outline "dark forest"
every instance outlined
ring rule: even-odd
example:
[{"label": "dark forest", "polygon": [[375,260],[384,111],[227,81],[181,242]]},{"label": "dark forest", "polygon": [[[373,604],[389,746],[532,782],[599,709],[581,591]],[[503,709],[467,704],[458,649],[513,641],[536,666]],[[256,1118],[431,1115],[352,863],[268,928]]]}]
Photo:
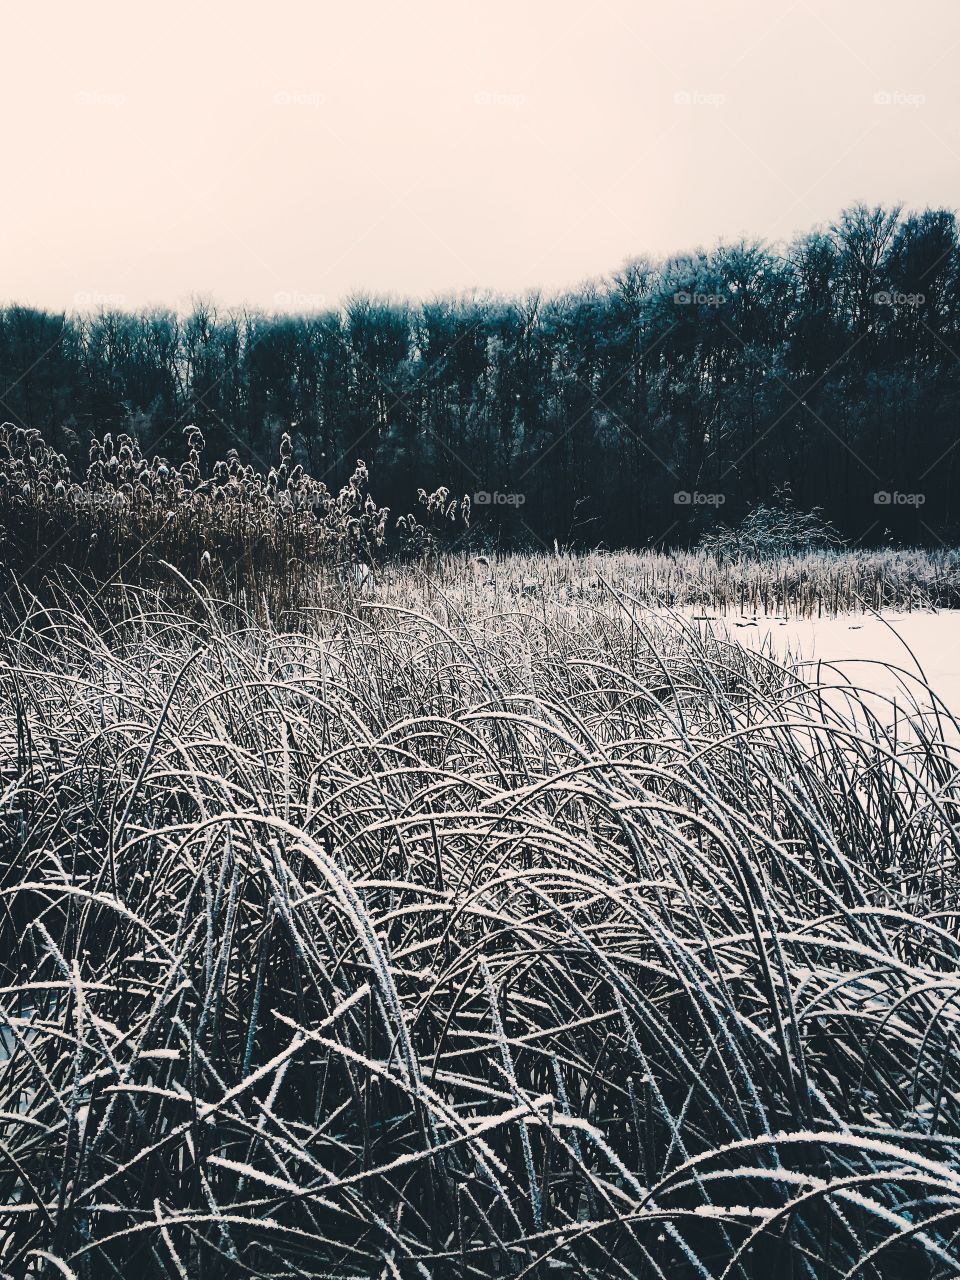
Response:
[{"label": "dark forest", "polygon": [[91,436],[127,430],[151,453],[179,457],[185,425],[198,424],[213,458],[233,449],[265,471],[275,459],[281,433],[291,431],[296,455],[313,474],[336,486],[363,457],[380,501],[405,510],[415,489],[442,484],[472,497],[477,518],[502,540],[623,546],[684,545],[717,520],[733,523],[755,504],[786,493],[800,510],[818,508],[852,542],[930,544],[957,537],[957,413],[960,394],[960,241],[953,212],[854,207],[780,251],[749,241],[654,262],[638,257],[606,279],[555,297],[458,297],[419,303],[356,297],[337,310],[301,315],[222,310],[200,301],[187,316],[164,310],[54,314],[14,304],[0,310],[0,415],[18,425],[37,428],[83,472]]}]

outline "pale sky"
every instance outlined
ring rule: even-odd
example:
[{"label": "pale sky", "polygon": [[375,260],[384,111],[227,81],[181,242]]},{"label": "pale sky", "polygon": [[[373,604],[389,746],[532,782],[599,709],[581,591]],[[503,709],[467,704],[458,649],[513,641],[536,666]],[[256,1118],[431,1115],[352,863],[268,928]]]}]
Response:
[{"label": "pale sky", "polygon": [[444,0],[272,0],[146,4],[51,0],[5,6],[0,108],[5,182],[0,204],[0,299],[61,309],[159,304],[185,309],[193,296],[275,310],[332,306],[358,291],[421,298],[471,289],[516,293],[538,286],[550,293],[611,272],[630,256],[660,256],[746,235],[776,242],[831,218],[852,201],[960,206],[960,4],[952,0]]}]

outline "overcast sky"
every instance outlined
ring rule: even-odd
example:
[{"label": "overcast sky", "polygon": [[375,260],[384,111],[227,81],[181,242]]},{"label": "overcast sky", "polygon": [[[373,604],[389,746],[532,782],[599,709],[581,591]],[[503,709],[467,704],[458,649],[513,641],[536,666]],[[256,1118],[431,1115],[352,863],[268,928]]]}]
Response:
[{"label": "overcast sky", "polygon": [[68,309],[96,304],[188,306],[191,296],[275,309],[333,305],[355,291],[421,297],[462,290],[553,291],[611,271],[632,255],[657,256],[748,235],[776,241],[831,218],[850,201],[960,206],[960,4],[948,0],[600,0],[287,0],[144,4],[60,1],[6,6],[1,94],[4,184],[0,205],[0,299]]}]

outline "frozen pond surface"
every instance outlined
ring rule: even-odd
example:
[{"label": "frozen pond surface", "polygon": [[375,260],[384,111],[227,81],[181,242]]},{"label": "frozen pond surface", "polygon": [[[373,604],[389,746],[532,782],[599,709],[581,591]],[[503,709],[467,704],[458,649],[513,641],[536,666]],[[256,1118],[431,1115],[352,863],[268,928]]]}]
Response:
[{"label": "frozen pond surface", "polygon": [[828,685],[845,681],[896,701],[901,706],[915,698],[927,705],[929,700],[919,681],[921,667],[929,685],[949,711],[960,720],[960,611],[944,611],[936,613],[926,612],[842,615],[837,617],[780,619],[773,617],[719,619],[709,622],[717,634],[725,633],[748,648],[761,649],[790,664],[804,663],[810,677]]}]

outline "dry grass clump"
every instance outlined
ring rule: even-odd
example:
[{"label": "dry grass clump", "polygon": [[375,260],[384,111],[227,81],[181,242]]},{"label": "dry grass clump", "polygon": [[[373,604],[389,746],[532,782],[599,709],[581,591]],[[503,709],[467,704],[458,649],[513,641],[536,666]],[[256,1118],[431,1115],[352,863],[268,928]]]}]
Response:
[{"label": "dry grass clump", "polygon": [[[186,458],[177,466],[158,454],[147,460],[133,436],[94,438],[85,475],[74,479],[67,458],[45,443],[40,433],[6,424],[0,427],[0,550],[7,579],[37,585],[46,577],[68,571],[84,581],[101,585],[116,578],[147,583],[172,581],[168,564],[185,577],[241,599],[266,600],[276,609],[315,594],[321,570],[333,570],[333,578],[380,559],[388,547],[389,509],[378,505],[369,492],[369,474],[362,460],[337,494],[293,461],[290,435],[281,436],[278,465],[264,473],[241,461],[235,449],[207,469],[203,463],[204,437],[196,426],[186,427]],[[418,492],[418,515],[401,516],[392,529],[391,546],[421,554],[434,550],[438,528],[461,528],[469,522],[469,500],[457,503],[445,487],[433,493]]]},{"label": "dry grass clump", "polygon": [[288,631],[206,604],[199,623],[147,596],[127,593],[120,621],[67,597],[7,631],[0,664],[3,858],[0,925],[0,1272],[15,1277],[547,1277],[944,1277],[956,1273],[960,1224],[960,900],[960,796],[954,758],[935,725],[919,719],[900,742],[853,690],[846,710],[768,660],[674,622],[642,621],[625,601],[606,611],[544,599],[507,601],[495,612],[442,598],[418,613],[407,600],[297,616]]}]

